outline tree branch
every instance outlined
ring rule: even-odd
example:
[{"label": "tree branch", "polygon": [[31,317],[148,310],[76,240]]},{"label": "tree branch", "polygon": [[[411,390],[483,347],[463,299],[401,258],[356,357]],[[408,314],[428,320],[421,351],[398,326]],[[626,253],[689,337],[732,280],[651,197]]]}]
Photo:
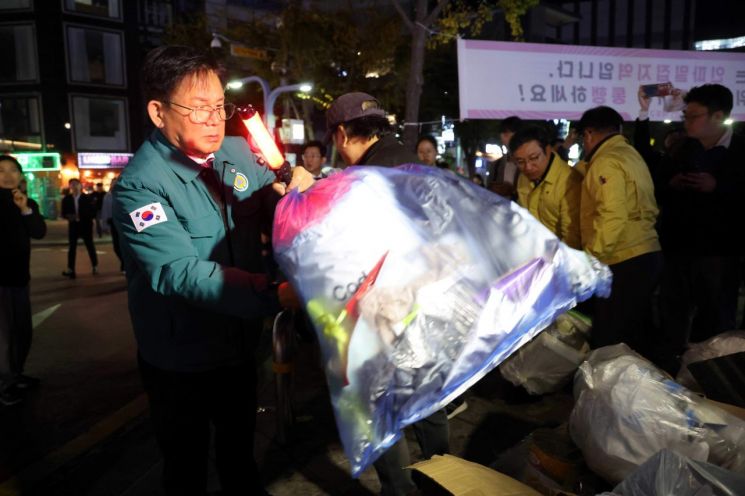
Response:
[{"label": "tree branch", "polygon": [[391,0],[395,8],[400,15],[405,25],[412,33],[414,29],[414,25],[402,8],[398,0]]},{"label": "tree branch", "polygon": [[428,27],[433,24],[446,4],[451,0],[439,0],[437,4],[424,21],[423,24]]}]

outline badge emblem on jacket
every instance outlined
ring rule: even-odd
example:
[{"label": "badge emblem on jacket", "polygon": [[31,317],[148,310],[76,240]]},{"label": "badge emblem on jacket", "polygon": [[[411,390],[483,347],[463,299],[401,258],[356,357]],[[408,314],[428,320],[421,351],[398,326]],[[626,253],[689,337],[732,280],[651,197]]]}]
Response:
[{"label": "badge emblem on jacket", "polygon": [[138,233],[153,225],[168,221],[167,217],[160,202],[156,202],[139,208],[129,214]]},{"label": "badge emblem on jacket", "polygon": [[237,191],[242,192],[247,190],[249,185],[249,181],[245,174],[238,172],[235,177],[234,182],[234,189]]}]

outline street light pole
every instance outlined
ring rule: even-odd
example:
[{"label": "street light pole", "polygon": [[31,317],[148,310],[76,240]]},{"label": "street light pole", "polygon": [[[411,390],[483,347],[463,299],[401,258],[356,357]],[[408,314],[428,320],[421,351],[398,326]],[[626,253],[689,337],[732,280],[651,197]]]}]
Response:
[{"label": "street light pole", "polygon": [[274,130],[274,114],[273,110],[276,100],[280,94],[295,91],[308,92],[312,90],[312,85],[308,83],[300,83],[289,85],[280,86],[271,90],[268,82],[264,79],[258,76],[249,76],[239,80],[230,82],[226,85],[228,89],[239,89],[245,84],[256,82],[261,86],[263,92],[264,108],[264,121],[267,128],[272,134]]},{"label": "street light pole", "polygon": [[310,92],[313,86],[308,83],[298,83],[290,85],[280,86],[271,91],[266,99],[266,105],[265,109],[266,123],[271,132],[273,132],[275,126],[274,125],[275,116],[273,111],[274,105],[278,96],[283,93],[299,91],[306,92]]}]

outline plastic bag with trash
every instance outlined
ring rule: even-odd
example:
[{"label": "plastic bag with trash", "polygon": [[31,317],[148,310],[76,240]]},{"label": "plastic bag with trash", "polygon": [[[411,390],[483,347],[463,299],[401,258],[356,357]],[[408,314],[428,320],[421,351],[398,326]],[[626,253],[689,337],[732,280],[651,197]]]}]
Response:
[{"label": "plastic bag with trash", "polygon": [[591,324],[587,317],[575,311],[571,311],[561,315],[535,338],[502,363],[499,368],[501,375],[514,385],[524,387],[528,393],[535,395],[547,394],[557,391],[572,379],[574,373],[590,352],[588,340]]},{"label": "plastic bag with trash", "polygon": [[703,399],[672,380],[669,376],[623,344],[595,349],[575,374],[574,389],[575,405],[570,417],[570,432],[574,441],[581,450],[589,467],[610,482],[617,483],[661,449],[669,449],[697,461],[707,462],[734,471],[745,471],[745,422]]},{"label": "plastic bag with trash", "polygon": [[669,450],[662,450],[646,461],[619,484],[609,493],[604,493],[600,496],[738,496],[745,495],[745,475],[741,473],[736,473],[705,462],[696,461]]},{"label": "plastic bag with trash", "polygon": [[319,182],[304,193],[291,192],[279,203],[275,216],[273,242],[277,261],[305,304],[319,339],[340,437],[356,477],[400,437],[403,427],[426,417],[453,400],[562,313],[593,294],[608,294],[611,278],[609,269],[590,256],[565,246],[523,208],[445,170],[409,164],[400,168],[352,167]]},{"label": "plastic bag with trash", "polygon": [[691,343],[681,359],[681,367],[676,377],[678,382],[688,388],[700,392],[701,388],[688,369],[688,364],[694,363],[732,354],[745,351],[745,331],[727,331],[702,342],[696,343]]}]

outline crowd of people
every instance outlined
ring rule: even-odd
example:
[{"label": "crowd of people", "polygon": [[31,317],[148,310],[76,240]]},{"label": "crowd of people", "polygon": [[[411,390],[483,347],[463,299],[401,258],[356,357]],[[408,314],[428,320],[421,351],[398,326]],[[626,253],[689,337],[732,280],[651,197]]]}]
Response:
[{"label": "crowd of people", "polygon": [[[303,191],[338,171],[326,164],[328,143],[332,143],[346,166],[370,165],[388,167],[411,163],[448,168],[437,160],[437,141],[424,135],[412,150],[399,143],[380,101],[363,92],[340,95],[326,112],[326,138],[302,146],[302,167],[294,167],[290,184],[281,183],[242,137],[225,137],[225,124],[236,108],[224,99],[223,67],[211,56],[187,47],[166,46],[150,51],[142,67],[142,89],[153,131],[109,191],[84,194],[79,179],[70,180],[70,194],[63,199],[62,216],[69,221],[69,252],[65,277],[74,278],[77,240],[83,238],[94,275],[99,267],[92,233],[109,229],[127,279],[131,317],[137,344],[139,370],[148,399],[156,438],[162,453],[166,495],[205,494],[211,424],[214,428],[216,461],[223,494],[265,494],[252,454],[256,406],[254,349],[264,319],[284,307],[298,306],[293,289],[267,277],[266,243],[276,202],[291,189]],[[612,295],[582,307],[593,316],[592,342],[595,347],[624,342],[672,372],[689,339],[702,339],[734,327],[741,258],[736,202],[743,191],[743,176],[737,161],[745,144],[724,122],[732,108],[732,92],[715,83],[675,94],[684,101],[685,133],[671,134],[664,153],[649,147],[648,99],[640,91],[641,112],[634,145],[623,136],[623,119],[617,111],[604,105],[586,110],[574,129],[583,149],[583,159],[572,167],[566,159],[573,138],[561,141],[540,126],[529,126],[516,117],[504,119],[500,138],[510,151],[490,167],[487,179],[474,175],[473,181],[519,203],[569,246],[586,251],[610,267],[613,274]],[[7,405],[19,401],[13,392],[36,381],[22,373],[30,342],[29,239],[44,236],[45,226],[37,205],[20,190],[21,168],[14,158],[0,155],[1,232],[12,232],[14,243],[1,243],[2,257],[24,260],[13,274],[3,271],[0,288],[0,401]],[[404,437],[374,463],[384,495],[407,494],[417,489],[409,470],[409,451]],[[441,410],[413,425],[424,457],[448,452],[448,412]]]}]

